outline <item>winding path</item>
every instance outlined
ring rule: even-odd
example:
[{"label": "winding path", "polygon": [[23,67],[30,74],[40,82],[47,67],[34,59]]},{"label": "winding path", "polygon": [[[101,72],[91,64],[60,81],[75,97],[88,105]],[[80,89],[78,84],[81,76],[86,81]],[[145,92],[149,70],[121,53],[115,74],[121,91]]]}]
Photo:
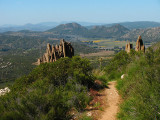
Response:
[{"label": "winding path", "polygon": [[120,97],[118,93],[118,92],[115,87],[116,85],[116,81],[111,81],[113,82],[109,82],[108,87],[110,88],[106,88],[105,92],[107,105],[106,108],[106,110],[105,108],[101,118],[98,120],[116,120],[116,115],[118,112],[118,106],[120,102]]}]

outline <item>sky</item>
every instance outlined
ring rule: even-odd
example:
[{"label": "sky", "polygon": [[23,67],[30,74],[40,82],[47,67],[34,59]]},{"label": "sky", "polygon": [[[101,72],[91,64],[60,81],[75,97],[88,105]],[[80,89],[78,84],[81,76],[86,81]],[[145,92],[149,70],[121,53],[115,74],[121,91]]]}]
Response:
[{"label": "sky", "polygon": [[34,24],[42,22],[53,22],[72,21],[76,21],[96,23],[114,23],[118,22],[135,21],[153,21],[160,22],[160,0],[0,0],[0,25],[8,24],[21,25],[25,24],[30,23]]}]

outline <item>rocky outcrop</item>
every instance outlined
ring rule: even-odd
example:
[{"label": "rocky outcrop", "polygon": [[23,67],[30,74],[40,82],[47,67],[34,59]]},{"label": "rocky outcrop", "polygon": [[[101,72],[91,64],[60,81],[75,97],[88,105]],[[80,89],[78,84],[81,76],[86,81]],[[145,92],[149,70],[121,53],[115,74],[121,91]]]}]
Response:
[{"label": "rocky outcrop", "polygon": [[48,42],[47,46],[46,53],[44,53],[44,54],[40,59],[39,57],[38,61],[34,64],[39,65],[42,63],[45,63],[54,62],[60,58],[65,57],[70,57],[74,56],[74,49],[71,44],[71,43],[64,41],[64,40],[63,38],[60,42],[60,44],[55,46],[53,45],[51,46]]},{"label": "rocky outcrop", "polygon": [[133,47],[133,44],[130,44],[130,42],[126,44],[125,52],[126,51],[128,54],[130,52]]},{"label": "rocky outcrop", "polygon": [[[145,47],[143,43],[143,41],[141,37],[142,36],[139,36],[136,43],[135,51],[141,51],[145,52]],[[127,53],[131,53],[130,52],[133,47],[133,44],[130,44],[130,42],[126,44],[125,50]]]},{"label": "rocky outcrop", "polygon": [[145,52],[145,47],[142,40],[141,36],[139,36],[136,43],[135,51],[141,51]]},{"label": "rocky outcrop", "polygon": [[2,95],[6,95],[5,94],[10,92],[10,89],[7,87],[3,88],[5,89],[0,89],[0,96]]}]

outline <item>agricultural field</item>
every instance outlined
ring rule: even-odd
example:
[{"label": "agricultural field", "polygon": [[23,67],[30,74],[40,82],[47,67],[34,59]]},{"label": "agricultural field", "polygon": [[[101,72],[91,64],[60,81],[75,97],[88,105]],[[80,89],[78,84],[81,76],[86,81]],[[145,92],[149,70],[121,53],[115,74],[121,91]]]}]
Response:
[{"label": "agricultural field", "polygon": [[[113,39],[96,39],[94,40],[82,40],[82,42],[93,46],[93,47],[102,48],[107,48],[105,49],[109,48],[108,49],[110,48],[111,49],[115,47],[117,47],[121,48],[126,46],[127,41],[120,41]],[[136,44],[136,42],[135,41],[131,41],[133,42],[129,42],[133,44],[134,47]]]}]

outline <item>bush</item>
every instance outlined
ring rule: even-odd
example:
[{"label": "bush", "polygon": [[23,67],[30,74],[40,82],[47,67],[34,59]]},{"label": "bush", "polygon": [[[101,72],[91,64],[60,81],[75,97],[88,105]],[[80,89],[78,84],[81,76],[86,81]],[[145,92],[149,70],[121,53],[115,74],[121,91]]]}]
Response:
[{"label": "bush", "polygon": [[8,120],[9,119],[21,119],[28,120],[32,119],[61,120],[69,119],[71,116],[68,112],[73,108],[77,109],[78,111],[82,111],[87,105],[92,98],[88,95],[88,89],[93,86],[93,82],[92,69],[88,60],[77,57],[73,57],[72,59],[68,58],[62,58],[57,61],[53,63],[45,63],[38,66],[28,75],[16,80],[15,84],[11,88],[11,92],[7,94],[0,98],[0,115],[1,115],[0,119]]},{"label": "bush", "polygon": [[95,69],[94,68],[93,73],[95,79],[100,81],[100,82],[103,84],[98,87],[102,88],[107,87],[107,82],[108,84],[107,78],[104,71],[99,69]]},{"label": "bush", "polygon": [[112,80],[113,80],[120,77],[123,72],[125,69],[128,63],[130,63],[131,59],[130,55],[128,54],[127,53],[127,52],[122,50],[122,51],[115,55],[114,57],[110,62],[105,68],[104,70],[105,70],[107,76],[109,81]]}]

